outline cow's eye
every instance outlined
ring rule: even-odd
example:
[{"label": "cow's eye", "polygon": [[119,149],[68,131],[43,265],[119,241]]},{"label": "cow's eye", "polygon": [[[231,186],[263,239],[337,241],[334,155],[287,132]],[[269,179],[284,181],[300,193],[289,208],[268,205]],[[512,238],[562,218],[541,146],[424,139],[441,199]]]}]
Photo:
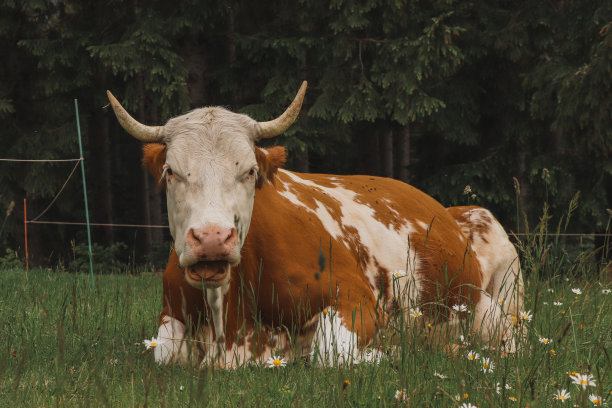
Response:
[{"label": "cow's eye", "polygon": [[255,169],[251,169],[248,174],[250,175],[248,176],[254,176],[255,174]]},{"label": "cow's eye", "polygon": [[174,175],[173,174],[173,172],[171,168],[169,166],[166,170],[166,174],[170,176]]}]

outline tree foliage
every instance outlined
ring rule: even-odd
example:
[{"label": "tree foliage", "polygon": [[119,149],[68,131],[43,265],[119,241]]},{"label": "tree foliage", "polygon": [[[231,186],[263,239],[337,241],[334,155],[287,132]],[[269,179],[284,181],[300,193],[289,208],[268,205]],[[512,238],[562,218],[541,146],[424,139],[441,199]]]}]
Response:
[{"label": "tree foliage", "polygon": [[[116,222],[149,223],[141,204],[151,198],[142,192],[137,153],[140,144],[124,135],[106,109],[105,89],[110,89],[138,119],[155,124],[200,105],[223,105],[265,121],[281,113],[303,79],[310,81],[302,116],[296,125],[274,141],[289,148],[290,166],[309,171],[382,173],[381,169],[408,166],[410,181],[449,206],[471,202],[491,208],[510,229],[517,226],[513,177],[521,181],[521,206],[533,221],[545,200],[553,210],[564,208],[578,189],[582,192],[575,228],[586,233],[605,229],[612,191],[612,101],[609,96],[612,73],[612,5],[602,0],[583,2],[482,1],[338,0],[327,2],[304,0],[261,2],[234,0],[229,2],[104,0],[4,1],[0,6],[0,43],[4,51],[0,77],[0,139],[6,147],[3,156],[39,159],[77,157],[73,100],[79,98],[85,138],[87,177],[100,194],[109,188],[110,207],[92,211]],[[64,164],[4,164],[0,176],[0,206],[28,197],[35,209],[42,209],[59,189],[69,170]],[[48,215],[59,220],[82,220],[81,186],[73,181]],[[40,244],[39,255],[66,252],[66,242],[83,232],[67,227],[39,228]],[[15,216],[1,239],[18,248],[19,226]],[[118,231],[113,240],[138,241],[138,233]],[[477,196],[467,199],[462,193],[468,183]],[[383,156],[384,145],[395,147],[395,154]],[[399,143],[409,143],[410,150],[399,149]],[[297,162],[306,156],[306,166]]]}]

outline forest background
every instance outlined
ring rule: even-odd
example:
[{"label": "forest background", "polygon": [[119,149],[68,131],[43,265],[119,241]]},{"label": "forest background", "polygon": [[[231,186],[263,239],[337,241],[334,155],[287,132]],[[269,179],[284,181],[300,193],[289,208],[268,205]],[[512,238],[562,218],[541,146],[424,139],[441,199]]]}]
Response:
[{"label": "forest background", "polygon": [[[266,121],[283,112],[304,79],[310,82],[300,119],[288,132],[272,141],[288,148],[288,169],[305,172],[358,173],[394,177],[413,184],[447,205],[479,204],[491,209],[509,231],[524,230],[542,217],[543,202],[549,214],[561,214],[579,190],[579,203],[567,232],[600,233],[607,231],[612,193],[612,2],[603,0],[583,1],[559,0],[541,1],[313,0],[272,1],[4,0],[0,2],[0,143],[4,146],[1,158],[56,159],[79,158],[74,107],[75,97],[79,104],[91,220],[97,223],[166,224],[165,199],[141,165],[141,143],[127,135],[117,124],[104,93],[110,89],[137,120],[150,125],[163,124],[168,118],[205,105],[221,105]],[[73,163],[0,163],[0,243],[7,252],[3,259],[23,259],[23,197],[28,199],[28,214],[37,215],[49,204],[67,178]],[[166,229],[93,228],[98,259],[138,263],[146,261],[164,265],[171,240]],[[68,265],[87,241],[84,227],[29,224],[30,261],[39,265]],[[82,222],[85,218],[81,180],[74,177],[43,219]],[[603,236],[587,242],[594,248],[604,245]],[[463,194],[467,184],[473,193]]]}]

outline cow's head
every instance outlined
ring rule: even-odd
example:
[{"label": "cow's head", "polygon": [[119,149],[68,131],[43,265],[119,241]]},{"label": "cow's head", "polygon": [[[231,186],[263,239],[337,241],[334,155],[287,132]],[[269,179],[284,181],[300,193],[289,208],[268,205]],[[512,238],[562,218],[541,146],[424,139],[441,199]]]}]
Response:
[{"label": "cow's head", "polygon": [[268,153],[256,148],[254,144],[257,140],[273,137],[285,131],[298,116],[306,90],[306,82],[304,82],[293,102],[281,116],[269,122],[258,122],[245,115],[234,113],[219,107],[201,108],[171,119],[163,126],[147,126],[138,122],[127,113],[111,93],[107,92],[112,107],[121,126],[132,136],[144,142],[154,143],[145,150],[145,163],[153,173],[157,173],[166,187],[169,225],[180,264],[184,267],[187,281],[194,286],[201,287],[203,280],[208,288],[219,286],[229,281],[230,266],[240,262],[240,252],[250,225],[256,188],[264,179],[269,166],[284,161],[284,153],[282,149]]}]

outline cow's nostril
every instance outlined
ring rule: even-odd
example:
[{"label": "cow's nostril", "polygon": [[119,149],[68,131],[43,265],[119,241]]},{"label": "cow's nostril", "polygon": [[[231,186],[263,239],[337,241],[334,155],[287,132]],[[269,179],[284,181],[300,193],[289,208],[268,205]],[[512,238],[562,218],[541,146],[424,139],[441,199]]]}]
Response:
[{"label": "cow's nostril", "polygon": [[237,232],[235,228],[232,228],[229,235],[227,237],[225,241],[226,246],[227,245],[231,245],[237,238]]}]

